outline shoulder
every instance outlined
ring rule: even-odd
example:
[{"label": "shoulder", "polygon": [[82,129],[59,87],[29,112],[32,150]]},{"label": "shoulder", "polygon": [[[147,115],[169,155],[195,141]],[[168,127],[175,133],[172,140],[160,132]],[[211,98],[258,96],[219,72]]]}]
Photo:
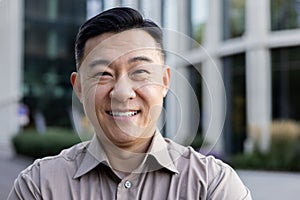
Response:
[{"label": "shoulder", "polygon": [[89,143],[90,142],[82,142],[64,150],[62,150],[60,154],[54,156],[50,156],[43,158],[35,160],[33,163],[19,174],[19,177],[30,177],[34,180],[40,180],[40,176],[54,176],[67,171],[72,172],[72,168],[73,169],[75,170],[80,163],[80,159],[82,158],[86,151],[86,148]]},{"label": "shoulder", "polygon": [[214,157],[214,156],[209,155],[209,156],[204,155],[196,151],[191,147],[185,147],[172,141],[168,139],[166,139],[166,141],[168,145],[169,154],[170,154],[173,160],[179,171],[182,170],[187,170],[192,171],[196,173],[200,176],[204,176],[207,177],[207,181],[211,181],[213,179],[217,176],[221,176],[224,173],[231,173],[234,171],[233,168],[223,161]]},{"label": "shoulder", "polygon": [[18,176],[14,182],[14,184],[9,196],[8,199],[43,199],[43,193],[49,194],[47,193],[50,192],[50,188],[52,188],[59,183],[63,184],[67,183],[74,174],[76,170],[76,166],[80,164],[80,160],[85,153],[86,146],[88,145],[88,142],[84,142],[73,146],[70,148],[62,151],[59,155],[47,157],[40,159],[35,160],[33,164],[32,164],[21,172]]},{"label": "shoulder", "polygon": [[165,141],[166,141],[168,150],[171,157],[175,163],[180,164],[190,165],[197,166],[197,168],[200,166],[208,166],[212,165],[218,168],[228,167],[229,166],[222,161],[212,156],[207,156],[200,153],[196,151],[191,147],[186,147],[179,144],[171,140],[166,138]]},{"label": "shoulder", "polygon": [[221,160],[216,158],[212,156],[206,156],[196,151],[191,147],[185,147],[178,144],[166,138],[169,152],[172,156],[173,161],[179,172],[178,178],[184,180],[189,184],[194,185],[200,185],[202,188],[202,192],[206,193],[207,197],[214,199],[251,199],[250,192],[242,182],[237,174],[233,168]]}]

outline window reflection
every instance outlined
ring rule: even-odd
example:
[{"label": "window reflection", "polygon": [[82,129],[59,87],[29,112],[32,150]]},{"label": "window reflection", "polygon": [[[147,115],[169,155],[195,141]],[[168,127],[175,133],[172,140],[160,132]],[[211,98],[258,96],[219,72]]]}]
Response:
[{"label": "window reflection", "polygon": [[191,23],[191,35],[194,40],[201,44],[203,41],[204,36],[205,26],[207,20],[208,12],[208,1],[206,0],[191,0],[191,5],[190,3],[191,9],[191,17],[190,15]]},{"label": "window reflection", "polygon": [[224,74],[224,82],[226,91],[227,101],[227,111],[226,115],[224,133],[225,141],[225,148],[228,153],[238,153],[243,151],[243,144],[246,137],[246,93],[245,58],[245,54],[243,53],[223,58]]},{"label": "window reflection", "polygon": [[271,51],[272,59],[272,97],[273,119],[289,119],[300,120],[300,104],[299,106],[300,98],[300,93],[299,95],[300,87],[300,60],[299,56],[300,52],[300,47],[294,47],[290,48],[284,48],[274,49]]},{"label": "window reflection", "polygon": [[271,30],[273,31],[277,30],[292,29],[299,28],[300,26],[300,1],[298,0],[271,0]]},{"label": "window reflection", "polygon": [[223,0],[223,39],[228,39],[242,36],[244,34],[245,30],[245,0]]},{"label": "window reflection", "polygon": [[47,122],[47,125],[70,126],[69,113],[71,99],[72,89],[68,79],[71,72],[75,69],[74,56],[74,39],[81,23],[85,20],[86,14],[86,0],[73,0],[71,5],[69,0],[24,0],[25,9],[24,30],[25,35],[24,40],[24,62],[23,72],[24,70],[23,91],[24,103],[28,105],[33,114],[37,112],[43,113]]}]

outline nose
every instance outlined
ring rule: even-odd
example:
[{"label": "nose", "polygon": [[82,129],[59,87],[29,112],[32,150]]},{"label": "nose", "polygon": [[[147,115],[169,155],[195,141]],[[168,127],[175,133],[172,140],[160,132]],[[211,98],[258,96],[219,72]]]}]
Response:
[{"label": "nose", "polygon": [[123,76],[116,82],[113,88],[110,93],[110,97],[112,100],[116,100],[120,102],[125,102],[128,100],[132,99],[136,97],[136,94],[133,85],[130,81],[126,76]]}]

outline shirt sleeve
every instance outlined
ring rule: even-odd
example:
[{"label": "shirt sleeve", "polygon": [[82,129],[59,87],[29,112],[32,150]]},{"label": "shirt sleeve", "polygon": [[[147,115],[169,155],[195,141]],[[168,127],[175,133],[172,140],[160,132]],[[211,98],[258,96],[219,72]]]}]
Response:
[{"label": "shirt sleeve", "polygon": [[252,199],[251,194],[249,190],[243,183],[237,174],[234,169],[232,169],[229,165],[222,163],[224,164],[217,165],[219,164],[215,165],[221,168],[222,169],[218,170],[218,173],[213,176],[208,187],[208,199],[215,200],[250,200]]},{"label": "shirt sleeve", "polygon": [[8,196],[7,200],[40,200],[42,199],[39,187],[37,183],[38,183],[38,177],[39,173],[38,169],[40,169],[36,166],[30,166],[25,170],[20,173],[17,178],[14,182],[14,184]]}]

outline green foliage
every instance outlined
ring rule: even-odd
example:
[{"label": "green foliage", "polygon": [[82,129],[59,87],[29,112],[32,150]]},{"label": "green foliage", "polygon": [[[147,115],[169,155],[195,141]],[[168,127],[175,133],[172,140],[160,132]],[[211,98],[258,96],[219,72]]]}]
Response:
[{"label": "green foliage", "polygon": [[191,147],[195,148],[193,149],[197,149],[201,148],[202,144],[203,146],[203,138],[201,134],[199,133],[198,132],[194,139],[192,143],[191,142]]},{"label": "green foliage", "polygon": [[253,153],[249,154],[241,154],[234,156],[232,160],[232,164],[235,168],[250,169],[270,170],[291,171],[300,171],[300,141],[296,141],[292,143],[290,142],[286,142],[282,141],[273,142],[269,152],[264,154],[260,152],[256,149]]},{"label": "green foliage", "polygon": [[195,28],[194,34],[194,38],[197,42],[201,44],[203,43],[205,28],[205,23],[200,23],[202,24],[198,24]]},{"label": "green foliage", "polygon": [[293,29],[297,28],[299,27],[298,23],[298,19],[297,2],[294,0],[272,0],[270,5],[271,7],[271,29],[274,30]]},{"label": "green foliage", "polygon": [[50,128],[43,134],[39,134],[33,129],[27,130],[23,132],[17,134],[12,138],[12,142],[16,152],[23,155],[29,156],[35,158],[39,158],[43,157],[57,154],[62,150],[71,146],[77,143],[81,142],[79,136],[71,130],[67,129],[59,128]]},{"label": "green foliage", "polygon": [[260,153],[258,146],[259,136],[258,131],[255,137],[256,147],[252,154],[242,154],[234,156],[232,161],[232,165],[238,168],[253,169],[273,170],[296,171],[300,171],[300,126],[299,122],[292,120],[275,120],[270,124],[271,143],[269,151],[266,153]]}]

